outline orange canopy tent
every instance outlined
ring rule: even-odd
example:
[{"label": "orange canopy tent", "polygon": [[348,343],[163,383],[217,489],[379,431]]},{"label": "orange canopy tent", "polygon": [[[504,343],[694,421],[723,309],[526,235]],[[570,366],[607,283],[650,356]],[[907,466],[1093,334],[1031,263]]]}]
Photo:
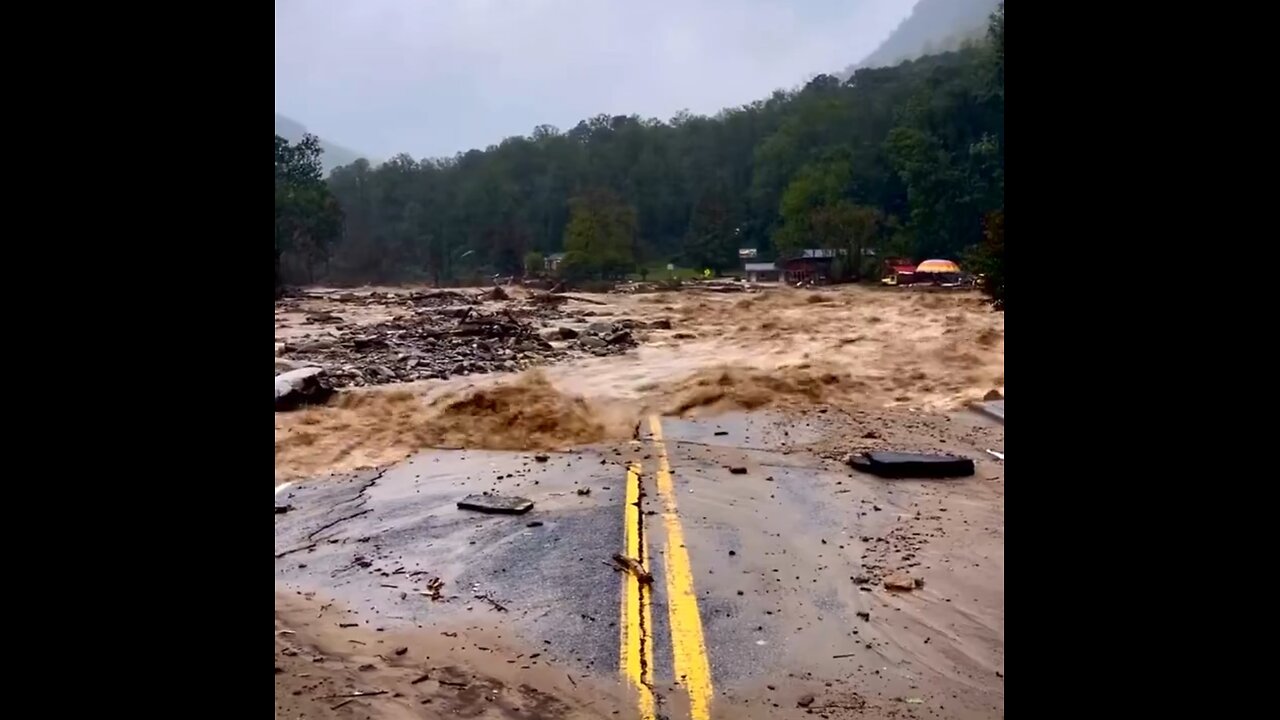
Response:
[{"label": "orange canopy tent", "polygon": [[957,264],[949,260],[931,259],[923,262],[916,268],[916,273],[951,274],[959,274],[961,271]]}]

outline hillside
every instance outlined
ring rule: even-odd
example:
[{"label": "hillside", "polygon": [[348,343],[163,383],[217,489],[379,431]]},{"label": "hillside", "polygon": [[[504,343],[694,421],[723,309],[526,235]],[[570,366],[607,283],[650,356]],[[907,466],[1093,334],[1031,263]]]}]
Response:
[{"label": "hillside", "polygon": [[918,0],[911,13],[875,50],[860,62],[845,69],[839,76],[847,77],[859,68],[890,66],[925,55],[957,49],[967,40],[981,37],[985,33],[990,14],[996,10],[999,0]]},{"label": "hillside", "polygon": [[[323,152],[322,159],[323,171],[326,175],[335,168],[348,165],[365,155],[320,138],[320,145]],[[300,123],[277,113],[275,117],[275,133],[293,143],[301,139],[307,132],[306,128]]]},{"label": "hillside", "polygon": [[[740,268],[739,249],[755,247],[761,260],[791,257],[811,248],[838,251],[829,277],[850,280],[876,276],[880,269],[873,257],[947,258],[979,266],[974,254],[1001,249],[1004,184],[1004,69],[1003,12],[990,21],[990,37],[955,51],[928,55],[895,66],[861,69],[854,84],[821,74],[802,87],[708,116],[683,113],[667,123],[634,115],[596,115],[563,130],[546,124],[448,159],[416,160],[407,155],[374,168],[357,163],[335,170],[326,181],[279,197],[304,203],[278,214],[276,238],[282,283],[375,284],[430,281],[439,284],[488,284],[492,277],[546,272],[546,256],[564,253],[554,272],[568,281],[611,280],[643,268],[681,267],[732,273]],[[315,178],[311,166],[294,170],[286,165],[277,172],[281,178]],[[292,162],[287,152],[276,163]]]}]

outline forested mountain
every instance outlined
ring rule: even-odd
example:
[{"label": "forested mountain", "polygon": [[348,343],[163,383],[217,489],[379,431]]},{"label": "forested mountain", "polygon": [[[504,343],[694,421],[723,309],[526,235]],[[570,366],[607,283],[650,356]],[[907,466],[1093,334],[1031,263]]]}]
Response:
[{"label": "forested mountain", "polygon": [[[351,164],[363,156],[362,154],[319,138],[319,146],[322,152],[321,158],[322,172],[326,175],[334,168]],[[275,134],[292,143],[299,143],[307,133],[306,127],[296,121],[277,113],[275,117]]]},{"label": "forested mountain", "polygon": [[[348,283],[417,280],[470,283],[494,273],[521,273],[527,255],[569,251],[563,272],[573,275],[615,275],[636,268],[673,262],[692,267],[737,268],[737,248],[758,248],[763,258],[811,247],[850,248],[846,257],[861,257],[860,248],[874,247],[884,254],[958,258],[987,242],[1003,255],[1003,10],[1001,5],[983,41],[957,51],[928,56],[893,67],[860,69],[846,81],[822,74],[797,91],[775,91],[771,97],[708,117],[682,114],[669,120],[599,115],[564,131],[545,125],[492,146],[448,158],[417,160],[402,154],[375,168],[363,160],[334,170],[326,185],[344,216],[339,232],[327,234],[294,224],[276,231],[286,280]],[[842,276],[855,279],[874,267],[855,264],[840,268]],[[278,141],[277,178],[282,155]]]},{"label": "forested mountain", "polygon": [[987,27],[989,16],[996,10],[999,0],[918,0],[911,13],[871,54],[842,73],[842,77],[848,77],[858,68],[890,66],[925,55],[960,49],[965,42],[981,39]]}]

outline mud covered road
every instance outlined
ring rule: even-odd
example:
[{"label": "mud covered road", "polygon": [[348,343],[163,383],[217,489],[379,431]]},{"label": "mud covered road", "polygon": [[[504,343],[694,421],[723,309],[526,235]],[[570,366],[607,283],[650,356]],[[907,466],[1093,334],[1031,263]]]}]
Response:
[{"label": "mud covered road", "polygon": [[[277,717],[713,718],[832,717],[994,718],[1003,716],[1003,465],[984,450],[1003,450],[1003,425],[973,413],[928,416],[892,409],[841,410],[822,408],[800,414],[732,413],[706,418],[644,417],[634,438],[536,458],[533,452],[429,449],[386,469],[300,481],[277,488],[276,540],[277,606]],[[884,448],[961,452],[978,463],[975,477],[944,481],[884,480],[852,471],[838,460],[845,451]],[[455,503],[467,494],[486,491],[527,497],[536,503],[528,514],[506,517],[459,510]],[[653,575],[652,585],[615,568],[613,553],[635,556]],[[912,592],[887,590],[881,581],[898,571],[924,583]]]}]

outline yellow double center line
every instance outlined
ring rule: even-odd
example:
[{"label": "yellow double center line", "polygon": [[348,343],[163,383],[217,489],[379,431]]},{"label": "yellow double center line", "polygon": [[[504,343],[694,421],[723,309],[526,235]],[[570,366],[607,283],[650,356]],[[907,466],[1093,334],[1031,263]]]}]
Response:
[{"label": "yellow double center line", "polygon": [[[710,669],[694,586],[693,575],[680,521],[668,455],[663,439],[660,419],[654,414],[649,420],[652,438],[657,454],[657,489],[663,505],[662,519],[666,534],[665,579],[669,622],[672,640],[673,666],[677,681],[688,692],[691,720],[709,720],[713,691]],[[629,573],[624,578],[621,668],[624,675],[637,689],[640,716],[645,720],[654,718],[654,699],[652,694],[653,646],[649,588]],[[640,466],[633,462],[628,471],[625,537],[628,555],[648,566],[643,531],[643,516],[640,509]]]},{"label": "yellow double center line", "polygon": [[[620,668],[623,675],[636,688],[641,720],[654,719],[654,700],[652,692],[653,662],[650,586],[640,582],[634,574],[628,572],[623,574]],[[640,491],[641,469],[639,463],[631,463],[627,473],[624,530],[626,555],[639,560],[642,565],[648,567],[648,559],[641,526]]]}]

